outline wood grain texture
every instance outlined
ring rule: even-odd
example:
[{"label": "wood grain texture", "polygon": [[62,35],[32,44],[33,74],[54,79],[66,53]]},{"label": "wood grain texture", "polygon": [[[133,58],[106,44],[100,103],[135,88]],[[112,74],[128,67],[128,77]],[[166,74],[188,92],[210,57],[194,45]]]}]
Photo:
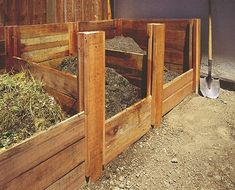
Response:
[{"label": "wood grain texture", "polygon": [[91,178],[92,181],[94,181],[101,176],[102,172],[103,162],[103,155],[105,126],[104,122],[105,122],[105,32],[83,32],[78,34],[81,36],[79,37],[84,43],[81,48],[83,53],[84,53],[83,57],[80,57],[81,64],[84,64],[84,105],[85,115],[86,135],[86,148],[87,152],[86,161],[86,176]]},{"label": "wood grain texture", "polygon": [[153,62],[152,69],[152,93],[151,114],[151,124],[156,127],[160,127],[162,115],[162,111],[163,93],[163,83],[164,63],[165,42],[165,25],[163,24],[152,24],[153,36],[152,34],[153,40],[152,38],[153,43],[152,58]]},{"label": "wood grain texture", "polygon": [[193,35],[193,61],[194,77],[193,82],[194,80],[193,87],[195,92],[198,93],[199,89],[200,77],[200,73],[201,55],[201,21],[200,19],[196,19],[194,20]]},{"label": "wood grain texture", "polygon": [[11,181],[30,169],[35,167],[42,162],[46,160],[69,146],[83,138],[85,134],[84,123],[84,113],[73,116],[72,118],[71,118],[62,122],[54,127],[52,127],[47,130],[40,133],[9,149],[4,151],[0,151],[0,185],[1,187],[5,184]]},{"label": "wood grain texture", "polygon": [[48,190],[78,190],[85,182],[85,163],[82,163],[60,179],[47,188],[45,189]]},{"label": "wood grain texture", "polygon": [[151,125],[151,97],[148,97],[139,102],[123,111],[106,121],[105,128],[105,147],[104,164],[106,165],[126,149],[132,144],[140,138],[150,129]]},{"label": "wood grain texture", "polygon": [[79,165],[83,162],[84,162],[85,156],[85,142],[84,138],[59,152],[43,162],[19,176],[3,186],[3,189],[9,190],[12,189],[16,189],[19,187],[22,189],[27,189],[30,187],[32,187],[36,189],[45,189],[53,183],[60,179],[60,178],[64,176],[70,171]]},{"label": "wood grain texture", "polygon": [[162,115],[164,115],[172,109],[178,104],[186,97],[192,93],[193,92],[192,87],[193,89],[193,83],[192,81],[190,82],[177,91],[173,93],[173,94],[163,101],[163,110]]},{"label": "wood grain texture", "polygon": [[193,81],[193,69],[190,69],[190,70],[183,74],[179,76],[170,82],[166,84],[164,84],[163,89],[163,97],[164,101],[166,99],[177,91],[184,87],[187,84],[192,81]]}]

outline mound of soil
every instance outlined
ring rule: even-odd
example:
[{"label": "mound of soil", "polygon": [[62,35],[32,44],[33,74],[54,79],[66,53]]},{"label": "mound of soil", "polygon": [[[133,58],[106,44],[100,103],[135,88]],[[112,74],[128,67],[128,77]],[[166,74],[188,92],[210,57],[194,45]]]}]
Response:
[{"label": "mound of soil", "polygon": [[140,100],[141,96],[141,89],[133,85],[125,78],[121,75],[117,73],[114,69],[108,68],[106,68],[105,83],[106,92],[105,93],[106,99],[105,97],[106,111],[106,118],[109,118],[123,110],[132,105]]},{"label": "mound of soil", "polygon": [[139,46],[132,38],[128,37],[121,36],[117,36],[112,39],[108,39],[106,40],[105,45],[106,49],[119,50],[119,51],[130,52],[137,53],[146,54],[146,51],[142,50]]},{"label": "mound of soil", "polygon": [[27,77],[25,73],[18,73],[20,74],[13,75],[5,74],[0,76],[0,148],[6,148],[27,138],[40,131],[42,131],[60,122],[66,118],[66,116],[63,112],[59,105],[55,102],[54,98],[49,96],[43,88],[43,85],[39,82],[31,78]]},{"label": "mound of soil", "polygon": [[170,82],[171,81],[180,75],[179,73],[173,71],[167,70],[165,70],[164,73],[164,84]]}]

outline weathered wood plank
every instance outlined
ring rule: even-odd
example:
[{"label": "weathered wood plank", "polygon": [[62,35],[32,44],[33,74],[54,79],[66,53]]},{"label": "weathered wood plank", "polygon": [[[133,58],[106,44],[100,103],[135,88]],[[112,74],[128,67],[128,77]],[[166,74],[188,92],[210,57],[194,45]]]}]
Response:
[{"label": "weathered wood plank", "polygon": [[20,43],[26,46],[41,44],[45,43],[61,41],[65,41],[65,40],[69,41],[69,37],[68,33],[54,33],[56,34],[51,33],[54,35],[48,35],[37,37],[33,37],[25,39],[23,38],[20,39]]},{"label": "weathered wood plank", "polygon": [[59,47],[44,49],[38,50],[27,52],[22,53],[21,56],[24,59],[33,62],[39,63],[45,61],[62,57],[65,57],[69,55],[69,49],[68,45],[63,46]]},{"label": "weathered wood plank", "polygon": [[200,80],[200,71],[201,53],[201,21],[200,19],[196,19],[194,20],[193,35],[193,63],[194,73],[194,77],[193,81],[194,81],[193,87],[195,92],[198,93]]},{"label": "weathered wood plank", "polygon": [[85,163],[82,163],[60,179],[53,184],[47,188],[45,189],[48,190],[78,190],[85,182]]},{"label": "weathered wood plank", "polygon": [[58,41],[43,43],[32,45],[28,45],[22,44],[21,47],[22,48],[21,51],[22,53],[27,52],[33,51],[46,49],[55,48],[63,46],[67,46],[68,45],[68,41],[66,40],[62,40],[64,41]]},{"label": "weathered wood plank", "polygon": [[151,113],[151,97],[148,97],[114,116],[106,121],[105,128],[106,128],[105,133],[105,147],[104,164],[106,165],[112,160],[126,149],[141,137],[150,129],[151,125],[150,119]]},{"label": "weathered wood plank", "polygon": [[83,138],[85,133],[84,124],[84,113],[81,113],[56,125],[55,127],[52,127],[47,130],[35,135],[19,144],[7,150],[0,151],[0,186],[4,185],[23,173],[36,166],[42,162],[74,143]]},{"label": "weathered wood plank", "polygon": [[45,36],[55,35],[63,33],[67,33],[68,31],[68,25],[66,24],[43,24],[41,25],[37,25],[19,26],[19,27],[21,39],[33,38]]},{"label": "weathered wood plank", "polygon": [[151,113],[151,124],[155,127],[160,127],[162,115],[163,89],[163,81],[164,65],[165,45],[165,25],[163,24],[152,24],[153,36],[152,34],[153,40],[153,47],[152,54],[153,52],[152,79],[152,92]]},{"label": "weathered wood plank", "polygon": [[79,34],[79,41],[82,41],[83,45],[80,49],[83,53],[83,57],[79,57],[79,64],[83,64],[84,70],[84,109],[86,114],[85,118],[86,130],[86,148],[87,152],[86,161],[86,176],[91,178],[92,181],[94,181],[101,176],[102,172],[103,163],[104,133],[105,123],[104,125],[105,117],[105,32],[84,32]]},{"label": "weathered wood plank", "polygon": [[190,70],[176,78],[172,81],[168,83],[163,86],[163,97],[164,101],[166,99],[180,89],[187,84],[193,80],[193,69],[190,69]]},{"label": "weathered wood plank", "polygon": [[192,81],[190,82],[182,88],[177,91],[173,94],[163,101],[163,112],[162,114],[164,115],[172,109],[178,104],[186,97],[192,93],[193,92],[192,88],[193,90],[193,83]]},{"label": "weathered wood plank", "polygon": [[84,161],[85,157],[85,139],[83,138],[82,140],[78,141],[70,146],[59,152],[53,156],[38,165],[19,176],[3,186],[3,189],[9,190],[12,189],[16,189],[19,187],[22,189],[29,189],[27,188],[32,187],[35,189],[44,189],[51,185],[51,184],[55,182],[65,175]]}]

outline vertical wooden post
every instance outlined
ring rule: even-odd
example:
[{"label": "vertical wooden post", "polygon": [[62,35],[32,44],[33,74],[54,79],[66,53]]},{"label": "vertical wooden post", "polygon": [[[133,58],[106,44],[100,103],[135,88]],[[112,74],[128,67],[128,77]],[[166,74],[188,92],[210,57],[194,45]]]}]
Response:
[{"label": "vertical wooden post", "polygon": [[79,56],[79,76],[82,71],[80,69],[84,68],[84,99],[85,121],[86,131],[85,135],[86,141],[86,148],[87,152],[86,157],[86,176],[88,177],[93,181],[94,181],[101,176],[103,168],[103,151],[104,145],[105,123],[105,32],[84,32],[78,33],[79,45],[79,50],[81,57]]},{"label": "vertical wooden post", "polygon": [[200,71],[201,53],[201,21],[200,19],[196,19],[194,20],[193,35],[193,67],[194,71],[193,80],[193,90],[197,93],[198,93],[200,80]]},{"label": "vertical wooden post", "polygon": [[69,23],[68,24],[69,40],[69,55],[75,56],[76,54],[77,56],[77,31],[76,22],[71,22]]},{"label": "vertical wooden post", "polygon": [[152,63],[153,61],[152,70],[152,93],[151,114],[151,122],[152,126],[159,127],[160,127],[162,115],[163,105],[163,86],[164,82],[163,82],[164,62],[165,42],[165,25],[163,24],[152,24],[152,34],[153,38],[152,41],[153,45],[152,50]]},{"label": "vertical wooden post", "polygon": [[152,68],[153,60],[152,62],[153,54],[152,55],[153,48],[152,50],[153,46],[153,24],[149,24],[147,25],[148,41],[148,49],[147,58],[148,56],[147,69],[147,96],[151,95],[152,89]]},{"label": "vertical wooden post", "polygon": [[13,61],[12,63],[13,58],[12,60],[14,54],[13,43],[14,45],[13,40],[13,27],[6,27],[5,29],[6,49],[6,70],[7,72],[11,71],[13,67]]}]

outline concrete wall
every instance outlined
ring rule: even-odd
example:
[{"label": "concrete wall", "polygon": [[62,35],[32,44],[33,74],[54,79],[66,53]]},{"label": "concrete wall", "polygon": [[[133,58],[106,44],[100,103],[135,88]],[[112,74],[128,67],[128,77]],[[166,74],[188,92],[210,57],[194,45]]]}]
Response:
[{"label": "concrete wall", "polygon": [[[115,18],[202,18],[202,44],[203,62],[206,62],[207,48],[207,40],[208,34],[207,29],[208,7],[208,0],[114,0],[114,14]],[[226,64],[229,64],[235,67],[235,0],[212,0],[213,22],[213,49],[215,57],[219,57],[225,60]]]}]

